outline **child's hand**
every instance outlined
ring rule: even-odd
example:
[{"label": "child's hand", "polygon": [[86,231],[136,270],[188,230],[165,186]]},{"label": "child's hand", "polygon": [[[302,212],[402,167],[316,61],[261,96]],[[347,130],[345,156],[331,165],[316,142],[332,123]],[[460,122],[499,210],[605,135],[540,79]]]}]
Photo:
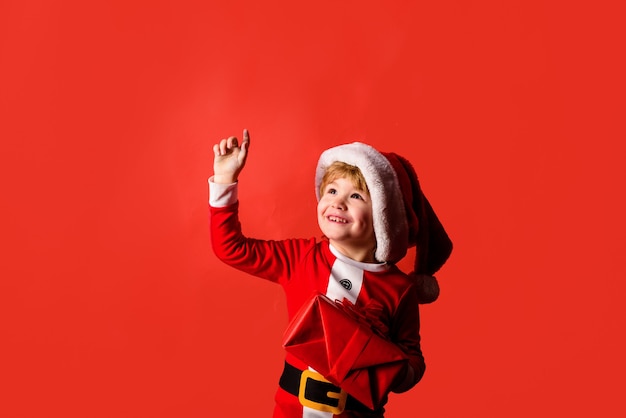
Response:
[{"label": "child's hand", "polygon": [[228,184],[236,182],[241,171],[244,167],[247,157],[248,150],[250,145],[250,137],[248,131],[244,129],[243,134],[243,141],[240,147],[237,138],[233,136],[226,139],[222,139],[219,143],[213,146],[214,156],[214,173],[213,182]]}]

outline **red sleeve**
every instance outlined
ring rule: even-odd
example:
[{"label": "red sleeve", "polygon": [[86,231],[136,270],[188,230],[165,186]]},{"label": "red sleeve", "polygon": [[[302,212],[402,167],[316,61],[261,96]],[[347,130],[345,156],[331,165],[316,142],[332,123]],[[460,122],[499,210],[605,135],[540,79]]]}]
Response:
[{"label": "red sleeve", "polygon": [[420,323],[418,297],[416,286],[411,285],[401,298],[392,322],[391,335],[392,339],[405,353],[408,357],[409,363],[413,370],[413,374],[412,381],[406,382],[402,391],[406,391],[419,382],[423,375],[425,370],[425,364],[420,345]]},{"label": "red sleeve", "polygon": [[297,262],[305,252],[315,245],[315,239],[306,240],[298,239],[276,241],[247,238],[243,235],[238,217],[238,210],[239,202],[225,207],[210,207],[210,227],[212,248],[217,257],[228,265],[253,275],[275,282],[288,281]]}]

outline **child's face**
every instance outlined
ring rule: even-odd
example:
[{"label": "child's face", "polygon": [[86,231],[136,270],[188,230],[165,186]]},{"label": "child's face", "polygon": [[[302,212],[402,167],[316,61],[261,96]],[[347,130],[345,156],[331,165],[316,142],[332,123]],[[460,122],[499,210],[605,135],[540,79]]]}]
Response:
[{"label": "child's face", "polygon": [[376,244],[373,226],[371,198],[367,192],[356,188],[351,181],[345,178],[338,178],[328,184],[322,191],[317,208],[318,222],[322,232],[336,248],[346,255],[358,261],[366,261],[371,262],[376,261],[373,256]]}]

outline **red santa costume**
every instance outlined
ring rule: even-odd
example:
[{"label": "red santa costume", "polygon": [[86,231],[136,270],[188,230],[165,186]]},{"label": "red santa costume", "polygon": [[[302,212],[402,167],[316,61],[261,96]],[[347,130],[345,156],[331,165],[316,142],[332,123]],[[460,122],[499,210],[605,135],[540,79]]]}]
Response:
[{"label": "red santa costume", "polygon": [[[293,317],[304,304],[317,294],[324,294],[332,300],[347,300],[362,310],[373,310],[387,337],[405,352],[412,373],[407,373],[408,384],[404,382],[405,389],[416,384],[422,377],[425,367],[420,345],[418,304],[432,301],[438,297],[438,286],[431,275],[441,267],[451,252],[451,243],[428,202],[422,194],[415,172],[406,160],[395,154],[384,154],[363,143],[352,143],[329,149],[320,156],[316,173],[316,192],[319,200],[319,186],[327,167],[336,160],[359,167],[367,183],[372,201],[373,223],[377,246],[375,256],[379,263],[364,263],[353,260],[342,254],[325,240],[305,239],[289,239],[277,241],[260,240],[244,237],[238,218],[237,184],[226,185],[209,182],[212,245],[217,257],[231,266],[253,275],[280,284],[285,291],[289,318]],[[296,357],[287,353],[285,366],[276,395],[275,418],[383,417],[384,409],[371,410],[350,396],[338,402],[337,397],[343,390],[327,382]],[[417,247],[414,273],[406,275],[393,264],[405,256],[408,246]],[[303,370],[309,377],[302,380]]]}]

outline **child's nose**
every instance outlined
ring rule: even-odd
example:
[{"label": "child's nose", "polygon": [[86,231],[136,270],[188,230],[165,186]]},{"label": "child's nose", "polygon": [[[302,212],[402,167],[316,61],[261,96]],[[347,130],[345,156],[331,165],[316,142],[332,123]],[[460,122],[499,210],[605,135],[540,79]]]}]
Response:
[{"label": "child's nose", "polygon": [[336,196],[334,200],[333,201],[332,206],[343,211],[346,207],[345,199],[344,198],[340,196]]}]

